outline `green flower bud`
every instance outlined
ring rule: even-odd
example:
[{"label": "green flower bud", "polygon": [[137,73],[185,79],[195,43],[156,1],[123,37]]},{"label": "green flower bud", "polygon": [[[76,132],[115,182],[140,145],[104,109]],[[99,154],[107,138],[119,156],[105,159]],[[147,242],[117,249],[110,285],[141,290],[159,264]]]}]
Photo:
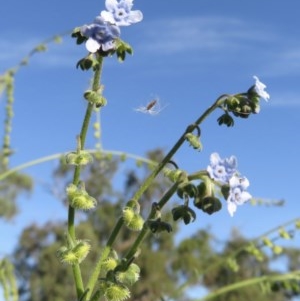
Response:
[{"label": "green flower bud", "polygon": [[140,276],[140,270],[139,266],[133,263],[132,263],[125,272],[118,272],[116,275],[117,280],[122,283],[126,285],[131,285],[138,281],[138,280]]},{"label": "green flower bud", "polygon": [[76,194],[78,190],[77,186],[73,184],[69,184],[66,188],[66,192],[69,199],[73,198]]},{"label": "green flower bud", "polygon": [[75,254],[77,258],[79,263],[80,263],[85,259],[89,252],[91,248],[91,246],[88,242],[84,241],[78,241],[74,248],[72,250],[74,254]]},{"label": "green flower bud", "polygon": [[66,159],[66,163],[71,165],[75,165],[76,163],[77,153],[73,152],[69,153],[68,153],[65,158]]},{"label": "green flower bud", "polygon": [[73,251],[72,249],[68,249],[64,246],[57,250],[57,255],[61,262],[66,263],[71,265],[76,264],[78,263],[78,259],[76,255]]},{"label": "green flower bud", "polygon": [[80,166],[86,165],[90,163],[92,163],[93,159],[92,155],[89,152],[85,151],[80,151],[79,153],[75,152],[71,152],[66,155],[66,163],[72,165],[82,165]]},{"label": "green flower bud", "polygon": [[292,237],[291,233],[287,232],[284,228],[280,228],[279,230],[279,234],[282,238],[287,239],[287,240],[292,238]]},{"label": "green flower bud", "polygon": [[130,207],[125,207],[123,210],[123,217],[124,223],[130,230],[135,231],[139,231],[142,229],[144,222],[143,218],[141,217],[139,213],[135,212],[137,211]]},{"label": "green flower bud", "polygon": [[96,199],[88,195],[87,192],[83,191],[78,191],[73,198],[70,199],[69,202],[72,207],[76,209],[83,210],[89,210],[95,208],[95,207],[97,203]]},{"label": "green flower bud", "polygon": [[281,254],[283,252],[283,248],[280,246],[276,245],[275,244],[272,248],[273,253],[277,255]]},{"label": "green flower bud", "polygon": [[201,151],[203,147],[200,141],[199,137],[191,133],[187,133],[185,136],[185,139],[190,143],[190,147],[191,146],[195,149]]},{"label": "green flower bud", "polygon": [[173,182],[177,182],[180,178],[180,177],[183,172],[183,171],[178,169],[174,170],[168,169],[164,169],[164,175],[169,178],[169,180]]},{"label": "green flower bud", "polygon": [[105,297],[108,301],[122,301],[128,299],[130,296],[130,292],[128,288],[124,285],[118,284],[114,284],[114,283],[110,285],[105,289],[104,295]]},{"label": "green flower bud", "polygon": [[130,223],[130,222],[133,218],[135,214],[135,210],[133,208],[129,207],[125,207],[123,210],[123,218],[126,225],[126,223]]},{"label": "green flower bud", "polygon": [[272,248],[274,245],[271,240],[267,237],[263,237],[262,239],[262,243],[266,246],[270,248]]},{"label": "green flower bud", "polygon": [[129,223],[125,224],[130,230],[135,231],[140,231],[143,227],[144,223],[144,220],[139,214],[135,214],[134,216]]},{"label": "green flower bud", "polygon": [[234,110],[239,106],[240,102],[239,98],[235,96],[228,96],[226,99],[224,104],[226,105],[229,110]]},{"label": "green flower bud", "polygon": [[264,259],[264,255],[261,251],[261,250],[257,248],[254,244],[253,245],[252,243],[248,245],[245,249],[246,251],[252,255],[259,261],[263,261]]},{"label": "green flower bud", "polygon": [[103,269],[107,272],[107,271],[114,270],[118,264],[118,260],[117,259],[112,257],[108,257],[102,264]]}]

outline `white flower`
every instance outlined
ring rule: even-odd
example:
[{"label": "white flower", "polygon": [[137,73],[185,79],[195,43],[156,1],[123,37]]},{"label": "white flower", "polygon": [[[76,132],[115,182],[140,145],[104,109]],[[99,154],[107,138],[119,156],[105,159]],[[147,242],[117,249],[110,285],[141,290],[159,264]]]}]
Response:
[{"label": "white flower", "polygon": [[107,11],[102,11],[101,13],[101,17],[102,17],[108,22],[112,24],[114,24],[118,26],[126,26],[139,22],[143,19],[143,15],[141,11],[137,10],[133,11],[131,10],[133,5],[133,0],[106,0],[105,4],[107,9]]},{"label": "white flower", "polygon": [[228,158],[222,159],[220,157],[218,153],[212,153],[210,157],[210,164],[207,168],[207,172],[209,173],[210,178],[216,181],[218,181],[222,183],[227,183],[232,176],[237,172],[236,167],[237,169],[237,161],[236,157],[232,156]]},{"label": "white flower", "polygon": [[227,208],[230,215],[233,216],[233,215],[237,209],[237,205],[242,205],[246,202],[250,200],[252,197],[247,191],[245,191],[249,185],[249,180],[245,177],[239,177],[235,175],[229,180],[229,184],[230,188],[229,195],[227,199]]},{"label": "white flower", "polygon": [[270,97],[270,95],[265,91],[266,85],[261,82],[260,81],[258,77],[257,76],[253,76],[253,78],[254,78],[256,82],[255,83],[254,89],[257,94],[266,101],[268,101]]}]

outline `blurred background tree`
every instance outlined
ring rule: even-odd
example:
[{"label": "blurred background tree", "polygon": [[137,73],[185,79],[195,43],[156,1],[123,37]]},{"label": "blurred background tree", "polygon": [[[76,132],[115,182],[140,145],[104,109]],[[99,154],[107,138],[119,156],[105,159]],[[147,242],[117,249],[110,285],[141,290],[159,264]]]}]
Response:
[{"label": "blurred background tree", "polygon": [[[300,269],[300,251],[296,249],[286,249],[280,256],[261,251],[262,261],[246,251],[239,252],[235,258],[235,268],[230,267],[226,258],[249,243],[238,231],[233,231],[231,239],[221,243],[216,240],[209,229],[202,229],[192,236],[176,242],[176,235],[179,229],[171,218],[170,210],[164,210],[165,214],[164,219],[172,224],[173,233],[152,234],[148,236],[136,261],[141,268],[141,278],[132,288],[131,300],[137,301],[182,300],[192,300],[192,297],[188,297],[191,290],[195,292],[200,288],[212,291],[238,281],[254,277],[282,272],[276,270],[271,264],[280,258],[287,262],[287,271]],[[76,294],[74,288],[70,267],[60,263],[56,256],[57,249],[64,244],[66,226],[64,222],[48,222],[44,226],[30,225],[22,233],[18,246],[12,256],[18,278],[20,301],[48,301],[76,300]],[[108,234],[121,213],[122,208],[130,198],[131,194],[140,184],[149,171],[148,166],[144,164],[143,168],[127,171],[124,177],[124,192],[115,191],[112,186],[113,180],[120,169],[120,160],[109,156],[96,156],[94,162],[84,170],[86,188],[99,202],[97,209],[89,213],[82,213],[79,219],[77,231],[77,237],[87,239],[92,243],[92,249],[82,266],[83,280],[87,279],[99,255],[99,251],[105,245]],[[281,283],[275,283],[271,288],[275,291],[266,296],[258,285],[227,293],[213,299],[217,301],[255,300],[260,301],[280,301],[291,300],[300,293]],[[147,214],[153,201],[158,201],[168,186],[167,180],[163,176],[157,178],[151,187],[143,196],[141,200],[142,213]],[[136,233],[123,228],[114,249],[122,256],[136,237]],[[62,164],[54,172],[55,182],[59,181],[62,187],[68,184],[71,177],[71,169]],[[162,150],[158,149],[148,153],[147,157],[154,161],[159,161],[163,155]]]}]

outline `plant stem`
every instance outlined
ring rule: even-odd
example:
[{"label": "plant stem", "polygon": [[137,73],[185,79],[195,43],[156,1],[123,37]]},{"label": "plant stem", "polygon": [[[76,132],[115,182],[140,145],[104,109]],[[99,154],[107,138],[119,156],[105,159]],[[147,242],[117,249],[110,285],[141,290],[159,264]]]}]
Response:
[{"label": "plant stem", "polygon": [[185,141],[185,135],[194,131],[197,127],[199,125],[217,108],[220,106],[223,101],[224,96],[223,95],[217,99],[214,104],[205,111],[193,124],[189,125],[185,131],[178,140],[169,152],[159,164],[155,167],[153,171],[144,182],[138,190],[133,197],[134,200],[138,200],[149,186],[154,178],[155,178],[164,167],[170,161],[174,154],[175,154]]},{"label": "plant stem", "polygon": [[209,294],[203,298],[199,299],[196,300],[200,301],[205,301],[213,299],[223,294],[249,286],[262,283],[262,284],[270,282],[294,280],[294,279],[299,280],[299,270],[293,272],[285,274],[279,275],[273,275],[267,276],[255,277],[248,279],[243,280],[221,288]]},{"label": "plant stem", "polygon": [[[224,96],[221,96],[216,100],[214,104],[205,111],[195,122],[195,123],[187,127],[185,131],[169,152],[159,164],[155,167],[153,171],[144,182],[134,195],[132,199],[137,201],[142,195],[149,186],[153,180],[170,160],[177,151],[185,141],[185,136],[186,134],[194,131],[197,126],[203,122],[214,110],[220,106],[223,101]],[[101,270],[101,265],[103,261],[107,258],[109,254],[108,249],[110,250],[123,224],[123,219],[119,218],[109,238],[105,250],[107,251],[102,253],[90,278],[88,282],[87,290],[88,289],[87,297],[87,301],[89,299],[92,293],[97,280],[100,274]],[[131,249],[126,256],[127,259],[130,259],[135,253],[138,247],[145,237],[148,232],[148,228],[145,225]],[[178,184],[174,184],[161,200],[158,205],[162,207],[173,194],[176,190]],[[152,218],[153,212],[151,211],[148,218]]]},{"label": "plant stem", "polygon": [[[149,232],[149,228],[147,225],[147,221],[151,220],[151,219],[155,218],[156,210],[152,209],[141,231],[137,237],[135,241],[126,255],[125,257],[129,262],[136,253],[139,247],[143,241],[146,237],[146,236]],[[177,182],[167,191],[158,203],[158,206],[161,210],[176,191],[180,182]]]},{"label": "plant stem", "polygon": [[[86,111],[85,115],[80,132],[79,139],[80,150],[84,150],[85,142],[90,121],[94,106],[95,105],[89,102]],[[79,264],[74,264],[72,267],[77,292],[78,300],[84,292],[84,287]],[[68,212],[68,233],[71,239],[74,241],[76,240],[75,229],[75,209],[69,205]],[[95,70],[93,79],[92,90],[94,91],[98,91],[100,84],[100,79],[102,68],[102,61],[103,61],[102,57],[99,57],[98,62],[98,66]],[[77,186],[79,184],[81,171],[81,166],[77,165],[74,170],[73,181],[72,183]]]}]

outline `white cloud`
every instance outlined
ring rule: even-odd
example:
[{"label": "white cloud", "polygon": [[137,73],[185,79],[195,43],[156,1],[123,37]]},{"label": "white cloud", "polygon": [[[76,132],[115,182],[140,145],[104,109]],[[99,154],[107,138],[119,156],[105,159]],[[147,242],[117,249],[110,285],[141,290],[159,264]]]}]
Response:
[{"label": "white cloud", "polygon": [[253,43],[266,44],[275,38],[273,34],[263,32],[257,25],[255,27],[251,26],[238,19],[219,17],[195,17],[188,18],[161,20],[148,24],[144,32],[144,37],[142,42],[147,45],[140,46],[149,51],[169,54],[190,51],[197,51],[206,50],[215,51],[224,50],[228,51],[253,46]]},{"label": "white cloud", "polygon": [[274,49],[270,50],[269,60],[266,62],[266,66],[265,70],[264,75],[271,77],[281,77],[289,75],[299,75],[300,71],[300,45],[294,45],[294,43],[286,41],[283,46],[280,46],[280,49]]},{"label": "white cloud", "polygon": [[284,93],[277,93],[279,94],[274,93],[271,97],[270,102],[269,102],[271,106],[280,107],[295,107],[299,108],[300,106],[300,95],[294,92],[286,92]]}]

